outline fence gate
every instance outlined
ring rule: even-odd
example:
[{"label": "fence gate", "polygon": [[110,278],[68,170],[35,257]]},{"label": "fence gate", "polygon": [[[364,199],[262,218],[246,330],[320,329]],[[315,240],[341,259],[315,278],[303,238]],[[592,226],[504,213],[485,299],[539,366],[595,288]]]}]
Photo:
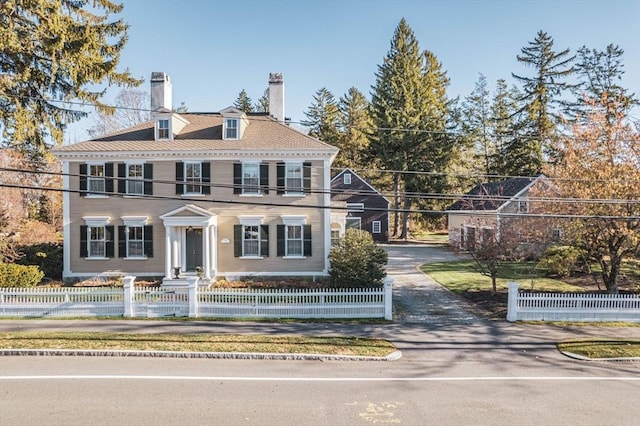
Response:
[{"label": "fence gate", "polygon": [[164,317],[187,317],[189,313],[189,298],[188,289],[177,287],[173,288],[169,287],[161,288],[140,287],[135,289],[134,296],[134,317],[141,317],[153,318]]}]

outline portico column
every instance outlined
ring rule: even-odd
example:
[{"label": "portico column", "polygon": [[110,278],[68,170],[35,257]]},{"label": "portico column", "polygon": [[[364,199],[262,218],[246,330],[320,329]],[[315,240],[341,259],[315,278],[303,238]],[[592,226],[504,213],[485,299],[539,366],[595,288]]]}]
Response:
[{"label": "portico column", "polygon": [[210,240],[211,242],[210,235],[210,230],[211,226],[207,225],[204,229],[203,236],[203,249],[204,265],[203,265],[206,278],[211,278],[210,273]]},{"label": "portico column", "polygon": [[172,267],[181,267],[180,256],[179,250],[180,246],[179,242],[181,238],[180,233],[180,228],[176,227],[172,227],[172,263],[173,261]]},{"label": "portico column", "polygon": [[172,279],[171,270],[171,228],[165,225],[165,279]]}]

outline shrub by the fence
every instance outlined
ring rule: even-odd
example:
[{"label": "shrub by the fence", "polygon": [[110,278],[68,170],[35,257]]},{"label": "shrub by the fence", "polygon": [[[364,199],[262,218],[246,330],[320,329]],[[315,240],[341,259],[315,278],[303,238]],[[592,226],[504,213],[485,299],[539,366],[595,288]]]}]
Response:
[{"label": "shrub by the fence", "polygon": [[37,266],[28,266],[13,264],[0,263],[0,287],[32,287],[37,285],[45,275],[38,268]]},{"label": "shrub by the fence", "polygon": [[387,261],[387,253],[375,243],[370,233],[361,230],[347,229],[345,236],[336,243],[331,249],[329,257],[330,263],[330,269],[331,285],[335,287],[352,288],[358,287],[379,286],[383,285],[383,280],[386,275],[385,268]]},{"label": "shrub by the fence", "polygon": [[24,255],[16,263],[23,265],[35,265],[42,271],[47,278],[58,279],[62,279],[63,261],[63,248],[62,244],[56,243],[43,243],[39,244],[27,245],[19,247],[19,251]]},{"label": "shrub by the fence", "polygon": [[547,248],[544,252],[538,264],[539,267],[546,269],[551,276],[564,277],[568,276],[577,269],[577,264],[581,253],[579,249],[569,246],[554,245]]}]

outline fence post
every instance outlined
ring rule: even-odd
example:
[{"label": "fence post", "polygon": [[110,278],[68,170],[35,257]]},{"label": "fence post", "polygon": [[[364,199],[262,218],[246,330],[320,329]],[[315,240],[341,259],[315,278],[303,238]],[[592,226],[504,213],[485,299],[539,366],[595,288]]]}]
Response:
[{"label": "fence post", "polygon": [[393,278],[385,277],[383,281],[384,283],[384,299],[385,309],[384,318],[387,320],[392,320],[392,290]]},{"label": "fence post", "polygon": [[509,282],[508,285],[508,302],[507,321],[513,322],[517,320],[517,302],[519,286],[519,282]]},{"label": "fence post", "polygon": [[134,276],[123,276],[124,300],[124,317],[133,317],[134,315],[133,302],[134,304],[134,286],[133,284],[136,277]]},{"label": "fence post", "polygon": [[193,318],[198,316],[198,277],[187,277],[188,287],[189,312],[188,316]]}]

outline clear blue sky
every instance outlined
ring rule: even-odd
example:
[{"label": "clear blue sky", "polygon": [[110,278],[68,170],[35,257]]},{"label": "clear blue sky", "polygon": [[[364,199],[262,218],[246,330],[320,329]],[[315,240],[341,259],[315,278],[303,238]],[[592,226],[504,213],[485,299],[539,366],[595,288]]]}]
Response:
[{"label": "clear blue sky", "polygon": [[[388,51],[393,32],[403,16],[414,31],[422,49],[433,51],[450,77],[449,97],[466,96],[472,91],[480,73],[484,73],[493,89],[496,79],[503,78],[512,83],[511,73],[530,75],[531,71],[517,62],[516,57],[522,47],[533,40],[538,30],[544,30],[554,38],[556,50],[571,48],[572,52],[582,46],[601,49],[612,43],[624,48],[625,77],[623,85],[640,95],[640,1],[636,0],[336,0],[121,0],[125,6],[122,16],[130,24],[129,39],[121,59],[121,68],[129,68],[135,76],[146,79],[142,87],[147,90],[151,71],[163,71],[170,75],[173,86],[173,100],[175,107],[184,101],[191,111],[218,111],[232,104],[243,87],[254,102],[263,94],[270,72],[282,72],[285,80],[285,113],[295,122],[302,120],[315,92],[325,86],[339,99],[353,85],[369,97],[377,68]],[[73,127],[66,138],[72,142],[85,138],[83,127],[89,125],[85,122]],[[105,100],[109,100],[118,90],[113,88]]]}]

